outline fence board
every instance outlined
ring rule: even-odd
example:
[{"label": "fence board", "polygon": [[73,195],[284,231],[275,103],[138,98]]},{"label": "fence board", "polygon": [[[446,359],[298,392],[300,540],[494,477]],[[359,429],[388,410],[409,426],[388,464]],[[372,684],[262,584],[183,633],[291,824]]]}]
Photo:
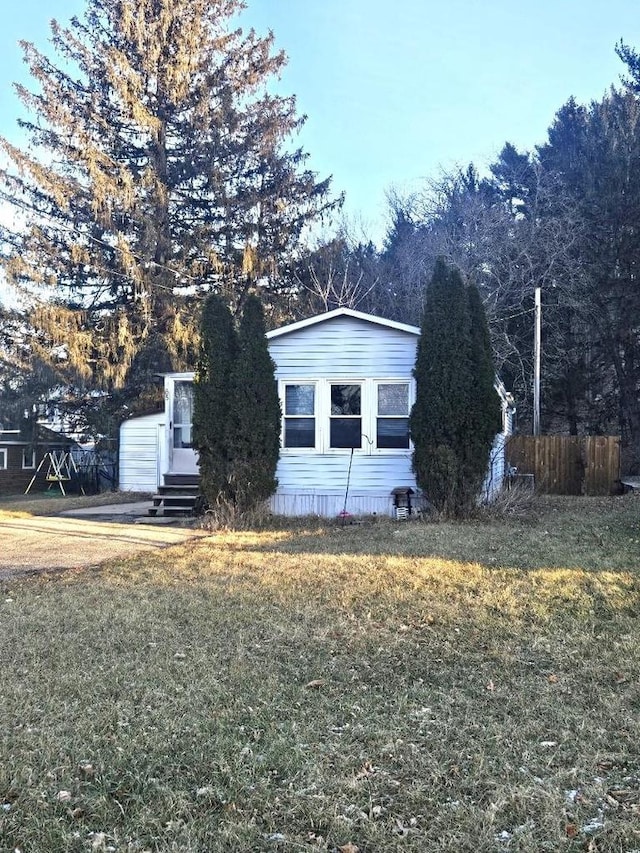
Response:
[{"label": "fence board", "polygon": [[509,467],[517,469],[519,474],[534,474],[536,490],[549,494],[596,495],[614,494],[619,490],[620,468],[620,438],[615,436],[528,436],[519,435],[508,438],[506,456]]}]

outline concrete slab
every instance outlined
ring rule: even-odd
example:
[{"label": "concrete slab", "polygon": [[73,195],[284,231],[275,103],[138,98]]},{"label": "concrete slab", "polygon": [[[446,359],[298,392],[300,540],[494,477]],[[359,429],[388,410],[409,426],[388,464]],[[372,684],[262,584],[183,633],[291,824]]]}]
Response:
[{"label": "concrete slab", "polygon": [[122,503],[65,510],[59,513],[60,516],[76,517],[81,518],[86,517],[109,516],[142,516],[147,514],[149,508],[152,504],[150,500],[127,503]]},{"label": "concrete slab", "polygon": [[143,516],[134,518],[133,523],[137,525],[167,525],[176,524],[184,517],[174,516]]}]

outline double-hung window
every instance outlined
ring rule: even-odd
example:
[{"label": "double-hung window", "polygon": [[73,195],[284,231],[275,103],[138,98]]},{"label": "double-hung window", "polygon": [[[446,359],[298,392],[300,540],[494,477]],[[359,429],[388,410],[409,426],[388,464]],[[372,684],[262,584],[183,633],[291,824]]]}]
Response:
[{"label": "double-hung window", "polygon": [[409,449],[409,383],[403,382],[378,382],[377,386],[376,403],[377,407],[376,428],[376,448],[381,449]]},{"label": "double-hung window", "polygon": [[362,448],[362,386],[358,384],[331,384],[330,393],[330,449]]},{"label": "double-hung window", "polygon": [[311,383],[303,383],[299,384],[287,383],[284,388],[284,411],[283,448],[314,448],[316,444],[316,385]]}]

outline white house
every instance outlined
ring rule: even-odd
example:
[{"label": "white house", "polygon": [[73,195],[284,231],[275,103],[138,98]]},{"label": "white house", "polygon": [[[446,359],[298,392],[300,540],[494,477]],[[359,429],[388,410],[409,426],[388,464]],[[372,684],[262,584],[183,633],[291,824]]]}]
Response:
[{"label": "white house", "polygon": [[[352,515],[394,513],[393,489],[403,488],[417,489],[412,469],[408,416],[415,397],[414,367],[419,328],[342,308],[276,329],[267,334],[271,356],[275,362],[282,412],[281,452],[277,470],[278,488],[271,500],[271,510],[277,514],[335,516],[345,509]],[[165,413],[136,418],[122,423],[120,441],[120,489],[127,491],[153,491],[162,486],[166,475],[197,475],[197,456],[191,447],[192,373],[165,375]],[[504,470],[504,443],[498,436],[487,481],[489,491],[499,487]],[[505,431],[510,427],[508,396],[499,388],[503,400]]]}]

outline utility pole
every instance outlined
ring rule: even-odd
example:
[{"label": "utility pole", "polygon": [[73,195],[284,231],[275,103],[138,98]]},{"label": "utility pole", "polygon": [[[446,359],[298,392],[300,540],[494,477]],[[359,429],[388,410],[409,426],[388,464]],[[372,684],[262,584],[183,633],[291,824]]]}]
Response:
[{"label": "utility pole", "polygon": [[535,291],[535,310],[534,333],[534,376],[533,399],[533,435],[537,437],[540,433],[540,383],[541,361],[541,288],[536,286]]}]

